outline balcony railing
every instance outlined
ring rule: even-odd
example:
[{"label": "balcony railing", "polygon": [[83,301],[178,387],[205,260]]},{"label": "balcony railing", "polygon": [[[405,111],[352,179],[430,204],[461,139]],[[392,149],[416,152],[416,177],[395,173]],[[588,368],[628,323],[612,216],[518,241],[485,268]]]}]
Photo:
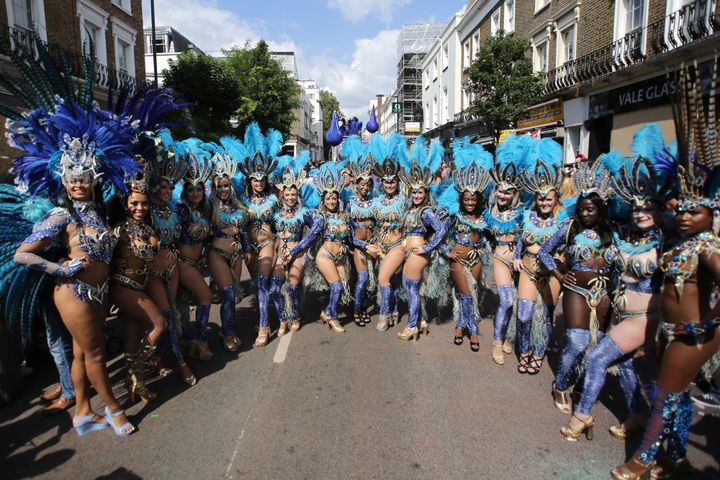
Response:
[{"label": "balcony railing", "polygon": [[602,77],[654,58],[675,49],[689,44],[712,35],[720,30],[720,25],[716,16],[716,0],[696,0],[658,21],[641,28],[634,30],[623,37],[590,53],[577,58],[543,74],[545,82],[545,93],[553,93],[588,81],[594,78]]},{"label": "balcony railing", "polygon": [[[0,24],[0,55],[11,57],[17,56],[32,62],[41,62],[36,46],[34,32],[20,27],[10,27],[6,25]],[[144,81],[141,85],[136,79],[123,70],[117,70],[101,63],[96,60],[95,65],[94,85],[103,88],[112,88],[116,90],[128,87],[134,92],[137,88],[144,86]],[[55,65],[66,64],[74,78],[85,78],[85,57],[80,52],[63,48],[51,43],[45,43],[50,58]]]}]

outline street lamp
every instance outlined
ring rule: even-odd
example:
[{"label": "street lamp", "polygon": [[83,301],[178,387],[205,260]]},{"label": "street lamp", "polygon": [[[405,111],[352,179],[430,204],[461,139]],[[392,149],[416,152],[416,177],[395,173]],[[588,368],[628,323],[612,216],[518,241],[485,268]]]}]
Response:
[{"label": "street lamp", "polygon": [[158,74],[156,45],[156,41],[155,39],[156,35],[155,12],[154,0],[150,0],[151,12],[151,36],[153,61],[154,75],[154,85],[156,89],[158,86]]}]

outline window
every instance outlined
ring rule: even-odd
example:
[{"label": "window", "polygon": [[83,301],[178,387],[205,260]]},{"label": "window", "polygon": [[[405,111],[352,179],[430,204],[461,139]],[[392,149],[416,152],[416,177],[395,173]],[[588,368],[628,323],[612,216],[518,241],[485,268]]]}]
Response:
[{"label": "window", "polygon": [[430,103],[426,102],[425,106],[424,119],[425,129],[428,130],[430,129]]},{"label": "window", "polygon": [[432,107],[432,116],[433,122],[431,128],[437,127],[438,123],[438,105],[437,96],[433,96]]},{"label": "window", "polygon": [[541,43],[535,45],[534,52],[533,64],[535,72],[547,72],[548,58],[548,41],[546,40]]},{"label": "window", "polygon": [[119,7],[128,13],[131,14],[131,0],[112,0],[113,4]]},{"label": "window", "polygon": [[644,0],[624,0],[626,13],[625,28],[625,32],[628,33],[643,27],[643,6]]},{"label": "window", "polygon": [[32,8],[32,4],[31,0],[12,0],[14,19],[14,26],[23,28],[29,30],[33,29]]},{"label": "window", "polygon": [[535,0],[535,13],[539,12],[541,10],[548,5],[549,5],[550,1],[551,0]]},{"label": "window", "polygon": [[91,41],[94,47],[95,57],[98,62],[103,65],[108,65],[106,41],[106,27],[109,14],[93,3],[86,0],[78,0],[78,15],[80,24],[81,36],[84,51],[89,51]]},{"label": "window", "polygon": [[500,29],[500,9],[496,9],[491,15],[490,30],[491,35],[495,36]]},{"label": "window", "polygon": [[470,97],[468,92],[466,88],[463,88],[463,110],[464,110],[470,107]]},{"label": "window", "polygon": [[47,32],[45,22],[45,0],[5,0],[7,19],[7,25],[13,28],[10,32],[10,40],[14,42],[18,41],[31,43],[32,39],[29,33],[30,30],[36,30],[39,34],[42,40],[47,41]]},{"label": "window", "polygon": [[444,124],[448,122],[449,120],[448,96],[448,88],[444,86],[442,99],[443,105],[443,112],[442,123]]},{"label": "window", "polygon": [[616,61],[624,64],[639,59],[645,52],[645,27],[647,23],[648,11],[647,13],[648,3],[646,0],[617,0],[615,12],[615,28],[614,37],[616,42],[614,55]]},{"label": "window", "polygon": [[575,59],[575,27],[574,25],[560,32],[560,46],[561,50],[559,51],[558,62],[559,65],[571,61]]},{"label": "window", "polygon": [[506,33],[514,32],[515,10],[515,0],[505,0],[504,5],[504,24],[503,28]]},{"label": "window", "polygon": [[118,71],[129,76],[135,76],[135,66],[134,55],[136,31],[113,16],[111,20],[112,26],[112,33],[114,42],[115,56],[115,65]]},{"label": "window", "polygon": [[480,44],[480,33],[478,32],[473,35],[472,44],[472,62],[476,59]]},{"label": "window", "polygon": [[128,73],[128,58],[130,54],[130,47],[126,42],[118,41],[118,54],[117,66],[118,70],[124,73]]},{"label": "window", "polygon": [[463,56],[464,62],[463,64],[464,68],[468,68],[470,66],[471,62],[471,49],[470,42],[469,40],[463,44]]},{"label": "window", "polygon": [[443,46],[442,53],[442,67],[443,71],[449,67],[449,46],[450,45],[446,44]]},{"label": "window", "polygon": [[438,74],[438,58],[437,56],[433,59],[432,66],[432,77],[433,81],[437,80]]}]

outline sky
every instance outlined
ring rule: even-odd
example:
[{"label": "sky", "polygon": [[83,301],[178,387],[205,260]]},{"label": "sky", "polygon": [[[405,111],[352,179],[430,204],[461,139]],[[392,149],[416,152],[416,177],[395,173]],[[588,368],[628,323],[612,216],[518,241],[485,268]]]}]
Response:
[{"label": "sky", "polygon": [[[377,94],[390,94],[395,87],[398,55],[396,42],[402,25],[409,23],[445,22],[465,4],[463,0],[242,0],[155,0],[156,26],[173,26],[206,53],[218,55],[221,49],[263,39],[276,51],[295,51],[297,59],[300,79],[314,79],[320,88],[331,90],[339,99],[341,108],[346,115],[355,115],[366,122],[369,103]],[[144,27],[150,27],[150,0],[143,0]]]}]

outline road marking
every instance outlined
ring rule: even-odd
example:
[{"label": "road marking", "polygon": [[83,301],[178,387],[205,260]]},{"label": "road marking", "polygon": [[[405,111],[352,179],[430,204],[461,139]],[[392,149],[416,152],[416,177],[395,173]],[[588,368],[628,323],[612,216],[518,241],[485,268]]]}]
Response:
[{"label": "road marking", "polygon": [[278,346],[273,359],[274,363],[284,363],[286,356],[292,336],[293,332],[291,331],[280,338]]}]

